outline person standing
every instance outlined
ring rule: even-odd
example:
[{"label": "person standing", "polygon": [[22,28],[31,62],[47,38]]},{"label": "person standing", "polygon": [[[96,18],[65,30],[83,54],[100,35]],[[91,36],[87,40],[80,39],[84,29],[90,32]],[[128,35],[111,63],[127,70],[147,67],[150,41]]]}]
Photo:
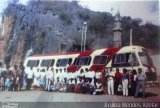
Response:
[{"label": "person standing", "polygon": [[103,91],[105,91],[106,86],[106,82],[104,81],[106,81],[106,77],[105,76],[106,72],[104,68],[101,73],[100,79],[102,84]]},{"label": "person standing", "polygon": [[24,72],[25,68],[22,66],[20,71],[19,80],[19,89],[21,92],[25,79],[25,70]]},{"label": "person standing", "polygon": [[12,79],[12,83],[13,89],[14,91],[18,91],[19,79],[19,71],[17,65],[14,65],[14,66],[12,70],[13,75]]},{"label": "person standing", "polygon": [[46,77],[47,79],[48,77],[47,82],[48,80],[47,84],[48,82],[47,87],[47,91],[50,91],[51,89],[51,83],[53,83],[54,75],[53,76],[54,69],[52,67],[51,70],[47,72]]},{"label": "person standing", "polygon": [[114,90],[116,95],[120,94],[119,93],[118,91],[118,87],[122,82],[122,75],[119,70],[119,68],[117,68],[116,71],[115,75],[115,79],[114,86],[115,84],[114,88],[116,88]]},{"label": "person standing", "polygon": [[129,79],[129,75],[127,71],[128,70],[124,68],[123,71],[122,77],[122,81],[123,93],[124,96],[128,96],[128,91]]},{"label": "person standing", "polygon": [[39,72],[39,68],[36,68],[38,69],[34,71],[34,77],[33,82],[34,90],[37,90],[39,86],[39,80],[40,76]]},{"label": "person standing", "polygon": [[137,71],[135,70],[133,70],[130,77],[131,87],[131,96],[134,96],[136,90],[137,80]]},{"label": "person standing", "polygon": [[144,71],[143,73],[141,68],[138,68],[137,81],[136,91],[135,94],[135,99],[137,97],[140,89],[142,89],[142,97],[145,98],[145,84],[147,76],[146,75]]},{"label": "person standing", "polygon": [[46,72],[46,76],[45,83],[46,81],[45,90],[47,91],[49,83],[49,67],[48,66]]},{"label": "person standing", "polygon": [[100,80],[101,76],[101,72],[100,69],[97,68],[95,72],[95,82],[94,80],[95,88],[97,86],[96,83]]},{"label": "person standing", "polygon": [[6,71],[2,71],[1,76],[0,82],[1,80],[0,84],[1,82],[1,90],[4,91],[5,89],[5,77]]},{"label": "person standing", "polygon": [[33,84],[34,74],[33,67],[30,67],[30,69],[28,69],[26,73],[27,77],[27,83],[26,90],[30,90],[31,86],[32,82]]},{"label": "person standing", "polygon": [[114,79],[115,75],[111,67],[110,70],[109,69],[107,77],[108,81],[108,94],[110,95],[114,95]]},{"label": "person standing", "polygon": [[39,84],[41,88],[41,90],[45,90],[45,74],[42,74],[41,72],[39,79]]}]

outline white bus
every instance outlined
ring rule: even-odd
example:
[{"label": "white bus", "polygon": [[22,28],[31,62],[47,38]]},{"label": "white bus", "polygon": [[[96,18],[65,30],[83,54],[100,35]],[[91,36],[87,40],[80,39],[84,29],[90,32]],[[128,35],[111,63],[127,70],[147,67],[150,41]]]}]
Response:
[{"label": "white bus", "polygon": [[[117,68],[119,68],[121,73],[122,71],[122,69],[125,68],[130,71],[134,69],[142,68],[143,71],[146,72],[148,82],[149,81],[153,81],[157,80],[157,74],[156,69],[153,64],[152,60],[150,56],[145,48],[140,46],[124,46],[126,47],[118,48],[110,48],[94,50],[90,51],[78,52],[71,53],[57,54],[34,55],[27,58],[24,63],[24,67],[26,68],[33,67],[33,68],[36,72],[40,74],[40,73],[45,74],[45,72],[48,67],[51,68],[53,68],[56,73],[57,74],[66,75],[65,72],[75,72],[80,73],[80,70],[83,69],[88,69],[95,72],[100,72],[105,68],[112,68],[114,72]],[[41,71],[41,70],[45,70],[45,71]]]}]

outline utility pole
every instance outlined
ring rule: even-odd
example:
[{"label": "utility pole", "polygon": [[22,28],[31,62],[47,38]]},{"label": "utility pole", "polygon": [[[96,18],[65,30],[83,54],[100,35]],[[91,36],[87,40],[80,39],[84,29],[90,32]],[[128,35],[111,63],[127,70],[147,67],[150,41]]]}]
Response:
[{"label": "utility pole", "polygon": [[130,30],[130,46],[132,46],[133,45],[132,40],[132,27]]}]

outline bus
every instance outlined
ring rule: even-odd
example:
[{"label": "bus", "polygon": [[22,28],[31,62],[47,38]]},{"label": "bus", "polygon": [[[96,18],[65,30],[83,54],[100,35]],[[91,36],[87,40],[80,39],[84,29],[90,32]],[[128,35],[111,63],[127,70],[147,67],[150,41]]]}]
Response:
[{"label": "bus", "polygon": [[138,68],[142,68],[143,72],[146,72],[147,77],[147,81],[156,81],[157,79],[157,74],[156,69],[148,52],[146,48],[139,46],[124,46],[126,47],[116,48],[109,48],[93,50],[81,52],[77,52],[60,54],[42,54],[34,55],[30,56],[25,60],[24,65],[25,68],[33,67],[34,71],[35,71],[39,74],[45,74],[45,73],[49,67],[49,69],[53,68],[55,73],[57,74],[66,75],[66,73],[74,72],[75,73],[80,74],[81,69],[85,70],[86,68],[91,71],[96,72],[102,72],[104,68],[111,68],[115,72],[118,67],[121,73],[124,68],[126,68],[130,73],[133,69],[138,70]]}]

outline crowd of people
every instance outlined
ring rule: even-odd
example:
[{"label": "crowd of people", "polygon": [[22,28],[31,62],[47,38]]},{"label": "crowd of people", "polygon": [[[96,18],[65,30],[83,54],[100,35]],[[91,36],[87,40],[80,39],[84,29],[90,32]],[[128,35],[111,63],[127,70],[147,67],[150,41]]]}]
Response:
[{"label": "crowd of people", "polygon": [[128,72],[128,70],[124,68],[122,73],[119,70],[119,68],[116,69],[116,72],[113,71],[112,68],[104,68],[102,72],[98,72],[98,69],[96,72],[90,71],[88,68],[79,70],[81,71],[73,72],[67,72],[67,69],[62,72],[62,68],[58,73],[58,71],[54,71],[54,68],[50,68],[39,70],[38,68],[36,71],[31,67],[26,69],[22,66],[19,66],[19,68],[16,64],[15,66],[11,68],[8,65],[5,70],[1,72],[0,77],[0,89],[3,91],[16,91],[27,90],[31,90],[32,85],[35,91],[36,90],[42,90],[52,92],[50,91],[57,92],[70,92],[88,94],[95,94],[93,95],[100,94],[116,95],[131,96],[138,97],[138,92],[139,94],[140,89],[142,89],[142,97],[145,97],[145,89],[146,75],[142,70],[141,68],[138,68],[138,72],[135,70],[130,71],[132,72]]}]

